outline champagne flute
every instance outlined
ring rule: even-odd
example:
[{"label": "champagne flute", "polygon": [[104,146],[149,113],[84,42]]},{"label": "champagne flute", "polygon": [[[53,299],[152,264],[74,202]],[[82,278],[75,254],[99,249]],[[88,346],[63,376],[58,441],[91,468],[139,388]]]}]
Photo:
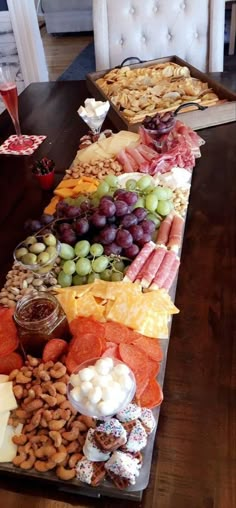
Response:
[{"label": "champagne flute", "polygon": [[21,130],[19,121],[18,100],[17,88],[16,86],[15,77],[12,70],[9,65],[5,64],[0,64],[0,95],[11,117],[16,133],[16,139],[12,141],[9,145],[9,149],[19,152],[24,149],[32,146],[33,142],[30,138],[21,134]]}]

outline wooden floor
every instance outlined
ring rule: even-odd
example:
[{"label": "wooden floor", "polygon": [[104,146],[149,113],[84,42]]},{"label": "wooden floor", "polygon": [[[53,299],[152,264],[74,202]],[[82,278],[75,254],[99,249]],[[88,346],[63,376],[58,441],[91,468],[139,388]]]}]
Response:
[{"label": "wooden floor", "polygon": [[67,35],[53,36],[47,33],[45,25],[40,30],[46,58],[47,66],[48,66],[49,78],[50,81],[55,81],[66,69],[72,62],[75,58],[93,39],[92,33],[86,33],[75,35],[71,34]]}]

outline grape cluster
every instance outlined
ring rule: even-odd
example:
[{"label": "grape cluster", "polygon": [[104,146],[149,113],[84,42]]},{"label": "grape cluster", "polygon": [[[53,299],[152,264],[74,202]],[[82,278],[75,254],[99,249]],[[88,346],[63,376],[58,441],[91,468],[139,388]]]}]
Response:
[{"label": "grape cluster", "polygon": [[45,214],[42,214],[39,220],[33,219],[28,219],[24,224],[24,228],[28,235],[29,234],[36,233],[43,228],[48,225],[52,223],[53,220],[54,222],[55,217],[52,215],[44,213]]},{"label": "grape cluster", "polygon": [[134,191],[138,192],[139,196],[138,202],[138,206],[144,208],[149,212],[146,218],[154,222],[157,228],[160,224],[160,220],[164,217],[168,215],[173,208],[173,194],[172,190],[168,187],[164,187],[160,185],[156,186],[153,178],[149,175],[145,175],[138,180],[132,179],[127,180],[126,184],[126,188]]},{"label": "grape cluster", "polygon": [[164,134],[168,133],[173,129],[175,122],[175,118],[173,112],[167,112],[163,115],[161,115],[157,113],[156,115],[152,117],[150,116],[146,116],[143,122],[143,126],[147,129],[150,130],[155,131],[156,136],[160,136]]},{"label": "grape cluster", "polygon": [[122,281],[126,265],[123,260],[114,256],[108,257],[110,256],[105,255],[102,244],[96,243],[90,244],[89,240],[81,240],[75,244],[74,248],[68,244],[62,243],[60,252],[61,262],[61,270],[58,275],[58,283],[63,287],[67,287],[73,285],[80,285],[94,282],[95,279],[100,279],[108,281]]}]

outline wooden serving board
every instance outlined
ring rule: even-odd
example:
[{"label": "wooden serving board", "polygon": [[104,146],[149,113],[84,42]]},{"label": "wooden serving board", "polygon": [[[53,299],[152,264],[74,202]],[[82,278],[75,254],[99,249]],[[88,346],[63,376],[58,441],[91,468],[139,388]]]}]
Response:
[{"label": "wooden serving board", "polygon": [[[236,120],[236,93],[234,93],[213,79],[207,74],[200,71],[187,62],[174,55],[154,60],[147,61],[142,63],[128,65],[132,68],[139,68],[148,67],[157,63],[173,62],[181,66],[187,66],[190,70],[191,76],[208,83],[209,88],[212,88],[219,98],[227,101],[225,103],[209,107],[203,111],[198,110],[194,110],[187,112],[181,111],[178,116],[178,118],[193,129],[197,130],[226,123],[232,122]],[[141,123],[130,124],[124,116],[110,100],[111,106],[108,115],[111,120],[119,130],[127,130],[137,132]],[[108,98],[102,90],[96,83],[97,79],[103,76],[112,69],[108,69],[88,74],[86,77],[87,86],[92,95],[98,100],[109,100]]]}]

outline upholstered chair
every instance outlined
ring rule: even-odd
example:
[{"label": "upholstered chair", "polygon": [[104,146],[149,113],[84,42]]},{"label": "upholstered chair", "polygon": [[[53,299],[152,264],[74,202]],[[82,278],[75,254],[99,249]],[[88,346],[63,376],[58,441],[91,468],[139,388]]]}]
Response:
[{"label": "upholstered chair", "polygon": [[96,69],[99,70],[111,68],[119,64],[127,57],[138,57],[142,60],[148,60],[173,55],[177,55],[201,70],[206,71],[223,71],[225,0],[93,0],[93,17]]}]

